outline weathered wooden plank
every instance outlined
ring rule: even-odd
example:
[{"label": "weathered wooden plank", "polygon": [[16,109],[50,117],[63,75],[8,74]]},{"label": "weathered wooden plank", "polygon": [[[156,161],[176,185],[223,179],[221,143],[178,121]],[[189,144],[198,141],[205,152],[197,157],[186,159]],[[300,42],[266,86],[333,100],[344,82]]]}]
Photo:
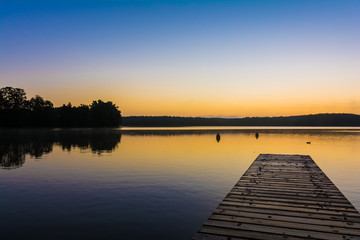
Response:
[{"label": "weathered wooden plank", "polygon": [[304,181],[306,180],[300,181],[287,181],[283,179],[282,180],[278,180],[264,179],[266,180],[261,179],[257,178],[259,179],[240,179],[238,183],[251,184],[258,184],[262,183],[269,184],[277,184],[293,186],[301,185],[302,186],[318,186],[329,187],[333,187],[333,185],[331,182],[327,182],[323,181],[324,182],[316,181],[318,182],[312,181]]},{"label": "weathered wooden plank", "polygon": [[272,215],[290,216],[295,217],[301,217],[318,219],[327,220],[331,220],[343,222],[356,223],[360,223],[360,218],[344,215],[335,215],[316,213],[299,212],[293,211],[285,211],[276,209],[272,209],[256,208],[250,206],[248,207],[244,207],[223,205],[219,205],[217,209],[223,210],[227,210],[242,211],[256,213],[262,213]]},{"label": "weathered wooden plank", "polygon": [[352,208],[352,207],[351,203],[347,202],[341,203],[330,201],[319,200],[315,198],[307,198],[306,200],[302,199],[297,199],[279,198],[272,195],[268,196],[246,195],[241,195],[234,193],[230,192],[226,197],[226,198],[248,201],[259,201],[272,202],[270,201],[277,202],[281,202],[291,204],[300,204],[304,205],[308,204],[315,205],[319,205],[333,207]]},{"label": "weathered wooden plank", "polygon": [[267,185],[259,185],[241,184],[237,184],[236,187],[247,188],[251,189],[252,187],[254,188],[271,189],[277,191],[282,191],[282,190],[286,191],[303,192],[307,192],[311,191],[316,192],[327,192],[331,194],[342,195],[338,190],[334,189],[324,189],[320,187],[318,188],[312,188],[290,187],[292,188],[287,187],[271,185],[265,186]]},{"label": "weathered wooden plank", "polygon": [[292,201],[280,199],[270,198],[253,198],[247,197],[249,198],[241,197],[227,196],[224,200],[228,201],[237,202],[255,203],[264,204],[274,205],[289,206],[294,206],[314,208],[329,209],[333,209],[342,211],[343,210],[348,210],[353,212],[357,212],[358,211],[354,210],[351,204],[331,204],[324,202],[320,202],[302,201],[296,200]]},{"label": "weathered wooden plank", "polygon": [[360,214],[309,156],[299,155],[283,155],[261,154],[252,164],[200,229],[193,239],[225,240],[232,239],[326,239],[360,239]]},{"label": "weathered wooden plank", "polygon": [[295,195],[307,194],[320,195],[327,197],[339,198],[344,199],[344,195],[340,193],[336,192],[329,192],[322,190],[324,189],[313,190],[309,189],[308,191],[304,190],[296,189],[298,190],[284,189],[276,189],[272,187],[259,187],[253,186],[255,187],[238,186],[234,186],[233,190],[234,192],[239,190],[240,191],[244,190],[250,193],[256,191],[266,191],[276,193],[289,193]]},{"label": "weathered wooden plank", "polygon": [[257,182],[246,182],[240,181],[239,180],[238,185],[245,186],[253,187],[254,186],[258,187],[263,186],[267,187],[269,186],[273,186],[277,188],[294,189],[325,189],[328,191],[338,192],[338,189],[331,185],[315,184],[308,184],[302,183],[304,184],[292,183],[270,182],[259,181]]},{"label": "weathered wooden plank", "polygon": [[295,178],[293,175],[291,178],[279,177],[269,177],[265,178],[256,176],[257,177],[251,176],[244,176],[240,179],[245,181],[246,180],[251,181],[255,180],[260,181],[267,181],[278,182],[276,181],[284,182],[288,182],[290,183],[295,182],[293,183],[303,182],[310,183],[308,182],[315,183],[328,183],[328,182],[325,178],[321,179],[317,179],[309,177],[307,179],[306,177],[300,178]]},{"label": "weathered wooden plank", "polygon": [[[215,220],[233,222],[241,223],[245,223],[258,225],[271,226],[291,229],[304,230],[312,231],[342,235],[346,234],[360,237],[360,233],[359,233],[358,229],[342,227],[325,226],[317,225],[306,223],[299,223],[295,222],[283,221],[271,219],[262,219],[243,217],[223,215],[221,214],[212,214],[208,219]],[[328,238],[331,239],[333,238]]]},{"label": "weathered wooden plank", "polygon": [[226,228],[238,230],[257,231],[255,232],[272,233],[288,236],[306,238],[311,238],[329,240],[329,239],[333,240],[354,239],[360,239],[360,237],[348,235],[343,235],[327,233],[317,231],[303,230],[295,229],[284,227],[269,226],[253,224],[233,222],[234,221],[220,221],[208,219],[203,225],[209,226],[213,226]]},{"label": "weathered wooden plank", "polygon": [[[231,199],[227,198],[220,204],[226,205],[230,205],[239,206],[240,203],[242,207],[243,206],[247,206],[260,207],[264,208],[264,205],[266,205],[265,209],[266,208],[276,208],[280,209],[296,211],[297,210],[299,211],[323,213],[328,212],[326,213],[336,214],[341,213],[339,214],[347,213],[349,214],[353,213],[357,214],[357,210],[350,208],[331,207],[320,205],[322,204],[314,205],[310,205],[312,204],[307,205],[291,203],[276,202],[256,200],[250,201],[235,199]],[[331,213],[334,212],[336,213]]]},{"label": "weathered wooden plank", "polygon": [[303,223],[315,225],[319,225],[331,227],[340,227],[346,229],[360,229],[360,223],[348,222],[339,221],[335,220],[328,220],[320,219],[309,217],[289,216],[269,214],[262,213],[258,213],[242,211],[237,211],[218,208],[214,210],[213,214],[220,214],[224,215],[235,216],[246,217],[256,219],[271,219],[281,221],[293,222],[298,223]]},{"label": "weathered wooden plank", "polygon": [[[210,234],[196,233],[193,238],[195,240],[229,240],[229,237],[225,236],[222,236]],[[231,237],[231,240],[248,240],[248,238],[241,238],[235,237]]]},{"label": "weathered wooden plank", "polygon": [[[290,236],[286,236],[284,239],[285,235],[281,234],[277,234],[265,232],[260,232],[243,230],[239,229],[224,228],[220,227],[203,225],[200,229],[199,233],[213,234],[214,235],[224,236],[231,240],[234,238],[238,237],[248,239],[253,239],[262,240],[266,239],[277,240],[301,240],[304,238]],[[312,238],[306,238],[309,239],[314,239]]]},{"label": "weathered wooden plank", "polygon": [[333,215],[342,215],[345,213],[349,216],[358,217],[360,218],[357,211],[342,211],[329,209],[308,207],[292,206],[283,206],[275,203],[273,204],[267,204],[240,202],[230,201],[224,200],[219,204],[223,205],[236,206],[249,206],[257,208],[274,209],[292,211],[294,211],[312,213],[319,213]]},{"label": "weathered wooden plank", "polygon": [[233,194],[250,195],[254,196],[259,195],[281,196],[281,198],[305,198],[303,199],[316,198],[322,199],[325,201],[327,200],[337,202],[349,202],[346,198],[345,200],[343,195],[330,195],[326,193],[302,193],[285,191],[277,192],[267,189],[251,189],[245,188],[241,189],[237,188],[237,189],[233,188],[229,193]]}]

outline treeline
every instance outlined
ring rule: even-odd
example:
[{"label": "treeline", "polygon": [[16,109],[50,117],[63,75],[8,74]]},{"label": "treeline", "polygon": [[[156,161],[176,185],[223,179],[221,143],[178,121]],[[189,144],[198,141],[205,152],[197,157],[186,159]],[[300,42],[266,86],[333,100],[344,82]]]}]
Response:
[{"label": "treeline", "polygon": [[48,101],[37,95],[29,100],[28,101],[24,89],[8,87],[0,88],[0,127],[4,128],[25,127],[118,127],[121,122],[121,113],[116,105],[110,101],[106,102],[100,100],[94,101],[89,105],[72,106],[72,103],[65,104],[60,107],[54,107],[52,102]]},{"label": "treeline", "polygon": [[157,127],[166,126],[170,127],[175,126],[360,126],[360,115],[352,114],[314,114],[312,115],[291,116],[285,117],[257,117],[235,118],[211,118],[189,117],[152,116],[139,116],[123,117],[123,126],[140,126]]}]

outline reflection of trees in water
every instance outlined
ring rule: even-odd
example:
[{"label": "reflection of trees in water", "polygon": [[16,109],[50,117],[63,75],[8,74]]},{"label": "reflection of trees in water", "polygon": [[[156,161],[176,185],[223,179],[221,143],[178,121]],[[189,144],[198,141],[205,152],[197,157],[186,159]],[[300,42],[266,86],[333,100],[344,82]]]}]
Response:
[{"label": "reflection of trees in water", "polygon": [[[220,135],[224,133],[243,134],[253,137],[254,129],[230,130],[140,130],[127,130],[119,131],[115,129],[80,129],[44,130],[40,129],[34,130],[26,130],[0,130],[0,168],[7,169],[12,169],[20,167],[24,164],[27,155],[34,158],[40,158],[45,154],[52,152],[54,144],[61,146],[63,150],[70,151],[74,149],[90,150],[92,153],[100,155],[103,153],[109,153],[115,150],[120,142],[122,134],[140,136],[164,136],[169,137],[183,135],[200,135],[207,134],[211,135],[218,132],[219,136],[215,138],[220,141]],[[259,129],[254,136],[258,138],[260,134],[269,134],[316,135],[336,137],[335,136],[341,137],[345,135],[352,135],[355,133],[345,129],[343,132],[330,130],[312,129]]]},{"label": "reflection of trees in water", "polygon": [[23,148],[21,145],[15,146],[17,145],[11,145],[7,146],[1,145],[0,148],[0,163],[2,168],[7,169],[12,169],[17,168],[23,165],[25,161],[25,154],[23,154]]},{"label": "reflection of trees in water", "polygon": [[54,144],[61,146],[63,150],[70,151],[75,148],[79,148],[85,150],[90,149],[95,154],[100,155],[105,152],[110,153],[117,147],[121,140],[121,135],[118,131],[96,130],[61,130],[57,131],[47,130],[6,130],[0,132],[0,167],[4,169],[14,169],[20,167],[25,163],[26,155],[36,158],[40,158],[45,154],[52,152]]},{"label": "reflection of trees in water", "polygon": [[40,138],[38,136],[34,136],[34,138],[30,138],[27,136],[16,131],[15,133],[11,134],[8,132],[2,132],[0,135],[0,167],[7,169],[12,169],[20,167],[25,163],[25,155],[27,154],[31,157],[35,158],[39,158],[45,154],[52,152],[52,143],[48,141],[44,141]]},{"label": "reflection of trees in water", "polygon": [[60,132],[56,142],[56,144],[59,144],[62,148],[64,150],[70,151],[74,148],[78,148],[84,150],[90,149],[94,154],[98,154],[100,155],[105,152],[109,153],[113,151],[118,145],[121,141],[121,134],[116,131],[94,131],[96,132],[88,131],[64,131]]}]

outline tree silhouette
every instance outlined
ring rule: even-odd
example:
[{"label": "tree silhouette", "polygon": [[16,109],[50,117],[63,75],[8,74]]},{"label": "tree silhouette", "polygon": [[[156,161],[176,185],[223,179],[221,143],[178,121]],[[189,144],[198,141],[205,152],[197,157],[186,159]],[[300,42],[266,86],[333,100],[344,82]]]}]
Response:
[{"label": "tree silhouette", "polygon": [[19,88],[5,87],[0,89],[0,109],[12,110],[25,109],[27,108],[26,94],[24,90]]},{"label": "tree silhouette", "polygon": [[66,105],[64,104],[60,107],[54,108],[53,103],[47,100],[44,100],[41,96],[37,95],[29,100],[26,99],[26,94],[24,90],[19,88],[5,87],[0,89],[0,127],[83,127],[119,127],[121,120],[121,113],[116,105],[110,101],[104,102],[101,100],[94,101],[90,106],[88,105],[73,106],[70,102]]},{"label": "tree silhouette", "polygon": [[91,105],[90,106],[90,114],[92,122],[91,123],[92,126],[95,127],[105,126],[110,127],[117,127],[120,125],[121,119],[121,112],[119,111],[117,106],[110,101],[106,102],[101,101],[103,100],[99,100],[97,101],[93,101]]},{"label": "tree silhouette", "polygon": [[15,127],[20,126],[25,124],[24,119],[28,119],[28,102],[26,99],[26,94],[24,90],[19,88],[5,87],[0,89],[0,126],[5,127]]},{"label": "tree silhouette", "polygon": [[35,111],[41,111],[48,110],[53,108],[53,106],[52,102],[48,101],[49,100],[44,100],[41,96],[37,95],[36,95],[34,99],[34,97],[30,99],[29,104],[29,106],[30,110]]},{"label": "tree silhouette", "polygon": [[55,121],[54,110],[52,102],[45,100],[41,97],[38,95],[35,96],[28,101],[28,108],[30,112],[27,114],[30,116],[28,120],[28,124],[32,126],[41,127],[52,127]]}]

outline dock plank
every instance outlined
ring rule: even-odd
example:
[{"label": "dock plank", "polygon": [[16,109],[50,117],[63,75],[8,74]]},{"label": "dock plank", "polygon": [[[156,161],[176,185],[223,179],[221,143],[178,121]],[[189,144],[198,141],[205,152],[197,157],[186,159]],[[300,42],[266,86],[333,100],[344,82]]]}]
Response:
[{"label": "dock plank", "polygon": [[193,237],[194,240],[251,239],[360,239],[360,214],[312,159],[307,155],[260,154],[218,206]]}]

